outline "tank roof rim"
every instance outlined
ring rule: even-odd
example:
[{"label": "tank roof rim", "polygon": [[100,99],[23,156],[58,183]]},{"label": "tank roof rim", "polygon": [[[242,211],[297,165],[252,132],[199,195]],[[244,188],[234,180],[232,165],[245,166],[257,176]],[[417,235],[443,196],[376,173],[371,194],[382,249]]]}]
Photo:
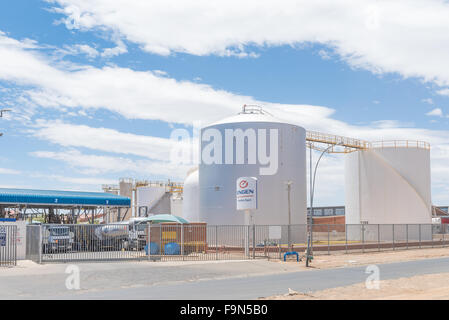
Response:
[{"label": "tank roof rim", "polygon": [[[238,117],[239,116],[232,116],[219,121],[217,121],[203,127],[201,128],[204,129],[221,125],[231,124],[244,123],[262,123],[281,124],[293,126],[306,130],[305,128],[297,124],[287,121],[281,120],[275,117],[272,117],[273,120],[242,120],[244,119],[237,121],[229,121],[230,119],[234,119]],[[255,114],[250,114],[253,115]]]}]

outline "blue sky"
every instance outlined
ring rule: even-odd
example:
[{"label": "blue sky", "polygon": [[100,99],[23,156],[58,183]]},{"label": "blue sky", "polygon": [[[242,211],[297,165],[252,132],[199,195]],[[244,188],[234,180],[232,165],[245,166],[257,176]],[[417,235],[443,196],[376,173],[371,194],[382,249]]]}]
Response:
[{"label": "blue sky", "polygon": [[[217,4],[221,10],[216,10],[206,1],[190,4],[175,1],[143,3],[139,1],[101,0],[16,0],[0,2],[0,107],[13,110],[0,121],[2,151],[0,158],[0,185],[4,187],[25,187],[53,189],[100,190],[102,184],[115,182],[121,177],[183,180],[187,167],[171,167],[167,162],[168,139],[173,128],[190,126],[192,121],[211,122],[237,112],[243,103],[256,103],[309,129],[371,140],[394,139],[426,140],[432,144],[432,187],[434,203],[449,204],[448,171],[445,165],[449,159],[449,116],[449,44],[448,4],[443,1],[399,1],[393,5],[385,1],[348,1],[339,4],[324,0],[317,4],[301,1],[286,1],[282,9],[269,1],[252,1],[232,7],[233,0]],[[317,203],[323,205],[341,205],[344,201],[343,157],[329,156],[323,162],[317,184]]]}]

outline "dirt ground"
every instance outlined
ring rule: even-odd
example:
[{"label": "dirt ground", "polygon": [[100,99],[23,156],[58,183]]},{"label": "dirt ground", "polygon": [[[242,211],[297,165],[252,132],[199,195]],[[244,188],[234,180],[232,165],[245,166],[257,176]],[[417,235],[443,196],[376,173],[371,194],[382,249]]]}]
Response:
[{"label": "dirt ground", "polygon": [[292,292],[282,295],[269,297],[263,299],[278,300],[373,300],[445,300],[449,299],[449,273],[442,273],[440,274],[435,274],[416,276],[413,277],[379,281],[379,289],[367,289],[365,283],[360,283],[355,285],[330,289],[308,293]]},{"label": "dirt ground", "polygon": [[[422,275],[406,278],[379,281],[378,289],[367,289],[365,282],[349,286],[336,288],[312,292],[296,292],[292,291],[283,295],[269,297],[261,299],[288,300],[332,300],[336,299],[351,300],[375,300],[384,299],[391,300],[414,299],[449,299],[449,273]],[[316,256],[312,264],[314,269],[321,269],[367,265],[374,264],[417,260],[429,258],[449,257],[449,248],[437,248],[433,249],[423,249],[356,254],[321,256]]]},{"label": "dirt ground", "polygon": [[[308,268],[308,270],[313,269],[323,269],[343,267],[387,263],[406,261],[410,261],[430,258],[449,257],[449,247],[447,248],[432,248],[388,251],[359,253],[341,254],[321,255],[315,256],[311,264],[312,268]],[[297,264],[296,260],[290,260],[286,262],[277,262],[284,264]],[[298,269],[306,269],[304,261],[298,264]]]}]

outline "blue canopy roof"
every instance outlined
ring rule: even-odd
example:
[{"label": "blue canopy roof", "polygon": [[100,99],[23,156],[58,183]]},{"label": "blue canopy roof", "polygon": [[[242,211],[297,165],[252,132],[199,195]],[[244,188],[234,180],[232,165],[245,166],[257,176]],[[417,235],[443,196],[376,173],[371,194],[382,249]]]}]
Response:
[{"label": "blue canopy roof", "polygon": [[95,192],[62,191],[46,190],[18,189],[0,188],[0,204],[27,204],[38,205],[61,206],[117,206],[130,207],[130,198],[109,193]]}]

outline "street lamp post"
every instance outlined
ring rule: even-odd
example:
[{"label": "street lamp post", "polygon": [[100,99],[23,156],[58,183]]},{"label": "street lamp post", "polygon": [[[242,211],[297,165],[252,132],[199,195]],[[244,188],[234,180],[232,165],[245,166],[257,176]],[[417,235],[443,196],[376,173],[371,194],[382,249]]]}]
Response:
[{"label": "street lamp post", "polygon": [[[3,117],[3,114],[12,110],[8,109],[1,109],[0,112],[0,118]],[[3,136],[3,133],[0,132],[0,137]]]},{"label": "street lamp post", "polygon": [[[316,173],[319,163],[323,155],[335,146],[331,145],[324,150],[323,150],[319,157],[317,161],[312,176],[312,146],[310,149],[310,162],[309,160],[310,168],[310,209],[308,215],[308,237],[307,242],[306,263],[306,267],[310,266],[309,265],[309,261],[313,255],[312,249],[313,233],[313,207],[314,189],[315,185]],[[336,146],[341,145],[339,142]]]},{"label": "street lamp post", "polygon": [[9,112],[12,110],[8,109],[1,109],[0,112],[0,117],[3,117],[3,113]]},{"label": "street lamp post", "polygon": [[287,186],[288,198],[288,249],[291,253],[293,250],[291,235],[291,194],[291,186],[293,182],[289,180],[289,181],[286,182]]}]

